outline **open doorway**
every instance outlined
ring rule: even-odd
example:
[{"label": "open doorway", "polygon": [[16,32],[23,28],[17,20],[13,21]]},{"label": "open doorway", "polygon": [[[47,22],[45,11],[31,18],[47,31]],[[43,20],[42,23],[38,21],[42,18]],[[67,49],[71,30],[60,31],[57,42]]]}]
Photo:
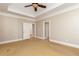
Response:
[{"label": "open doorway", "polygon": [[35,37],[36,35],[36,24],[34,22],[32,25],[32,37]]},{"label": "open doorway", "polygon": [[45,39],[48,40],[49,40],[49,22],[45,22]]}]

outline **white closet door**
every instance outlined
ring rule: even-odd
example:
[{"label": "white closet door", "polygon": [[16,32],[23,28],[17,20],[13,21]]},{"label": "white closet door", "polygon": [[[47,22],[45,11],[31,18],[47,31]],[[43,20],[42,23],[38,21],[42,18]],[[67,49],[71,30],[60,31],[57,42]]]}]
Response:
[{"label": "white closet door", "polygon": [[23,23],[23,39],[30,39],[32,32],[32,24],[30,23]]}]

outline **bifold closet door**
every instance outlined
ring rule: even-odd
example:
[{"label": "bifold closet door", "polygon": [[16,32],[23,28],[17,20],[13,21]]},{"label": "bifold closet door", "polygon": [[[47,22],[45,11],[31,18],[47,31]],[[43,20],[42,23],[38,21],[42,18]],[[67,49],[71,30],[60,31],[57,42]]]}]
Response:
[{"label": "bifold closet door", "polygon": [[30,39],[32,32],[32,23],[23,23],[23,39]]}]

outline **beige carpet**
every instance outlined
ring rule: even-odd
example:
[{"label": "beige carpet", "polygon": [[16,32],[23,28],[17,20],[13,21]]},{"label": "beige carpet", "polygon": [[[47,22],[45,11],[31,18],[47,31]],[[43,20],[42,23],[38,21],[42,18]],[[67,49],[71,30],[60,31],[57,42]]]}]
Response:
[{"label": "beige carpet", "polygon": [[50,42],[49,42],[46,40],[42,40],[34,38],[33,38],[29,40],[25,40],[17,42],[7,44],[1,45],[0,46],[0,55],[5,56],[64,56],[62,55],[67,56],[72,55],[70,56],[74,55],[78,55],[79,57],[79,49],[77,49],[65,46]]}]

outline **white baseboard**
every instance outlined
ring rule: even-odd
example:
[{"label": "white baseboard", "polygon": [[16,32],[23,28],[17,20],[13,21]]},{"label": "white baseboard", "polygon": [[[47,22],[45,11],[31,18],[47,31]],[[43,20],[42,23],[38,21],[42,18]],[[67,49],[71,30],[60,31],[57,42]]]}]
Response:
[{"label": "white baseboard", "polygon": [[12,43],[12,42],[21,41],[23,39],[15,39],[17,40],[12,40],[0,42],[0,44]]},{"label": "white baseboard", "polygon": [[72,47],[77,48],[79,48],[79,45],[77,45],[69,43],[58,41],[49,39],[51,40],[48,41],[52,42],[56,42],[55,43],[61,44]]},{"label": "white baseboard", "polygon": [[35,36],[36,38],[44,40],[44,38],[39,36]]}]

